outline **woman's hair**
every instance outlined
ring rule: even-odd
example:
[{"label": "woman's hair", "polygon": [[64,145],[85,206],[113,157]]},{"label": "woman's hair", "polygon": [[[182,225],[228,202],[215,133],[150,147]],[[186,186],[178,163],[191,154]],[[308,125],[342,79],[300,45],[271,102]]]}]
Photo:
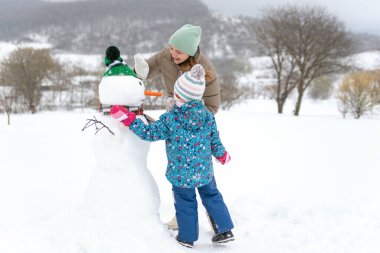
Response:
[{"label": "woman's hair", "polygon": [[[189,56],[189,58],[185,61],[184,62],[179,64],[179,67],[182,73],[187,72],[185,71],[190,71],[192,67],[199,63],[195,60],[199,57],[200,51],[199,46],[194,56]],[[213,80],[214,78],[215,80],[215,73],[207,69],[205,69],[205,81],[208,82]],[[206,66],[201,65],[204,67]]]}]

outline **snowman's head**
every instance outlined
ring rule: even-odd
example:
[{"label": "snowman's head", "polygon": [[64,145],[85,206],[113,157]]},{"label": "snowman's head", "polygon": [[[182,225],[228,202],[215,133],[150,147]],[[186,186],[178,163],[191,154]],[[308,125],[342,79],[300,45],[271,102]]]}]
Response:
[{"label": "snowman's head", "polygon": [[145,97],[144,90],[145,92],[145,85],[140,79],[130,75],[124,76],[104,76],[101,81],[99,85],[99,99],[101,104],[114,105],[136,106],[140,106],[144,103]]},{"label": "snowman's head", "polygon": [[99,100],[102,105],[122,105],[132,107],[136,106],[138,107],[142,105],[145,99],[145,96],[161,96],[162,94],[158,92],[145,91],[144,83],[139,79],[131,68],[126,64],[120,56],[120,52],[118,48],[114,46],[111,46],[107,48],[104,60],[104,63],[108,68],[104,74],[99,85]]}]

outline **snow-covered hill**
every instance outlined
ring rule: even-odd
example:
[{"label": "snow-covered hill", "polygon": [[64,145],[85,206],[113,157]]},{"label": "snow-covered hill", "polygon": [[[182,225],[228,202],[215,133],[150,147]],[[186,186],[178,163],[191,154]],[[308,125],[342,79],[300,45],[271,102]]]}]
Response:
[{"label": "snow-covered hill", "polygon": [[[214,16],[202,1],[170,0],[165,1],[145,0],[138,1],[130,0],[87,0],[83,1],[73,0],[34,1],[24,0],[3,0],[0,6],[0,37],[5,41],[34,42],[39,42],[41,37],[50,43],[55,50],[63,50],[83,54],[87,53],[95,54],[111,45],[125,46],[122,51],[129,54],[152,52],[157,51],[165,47],[171,34],[184,24],[191,23],[202,26],[203,38],[201,42],[201,48],[214,56],[221,52],[229,57],[249,55],[254,55],[257,49],[248,32],[249,26],[246,21],[235,24],[231,18]],[[237,19],[244,20],[243,17]],[[214,39],[218,40],[216,44]]]},{"label": "snow-covered hill", "polygon": [[357,54],[356,54],[350,57],[350,61],[352,61],[352,64],[357,67],[364,70],[369,70],[380,69],[380,51],[367,51],[369,52],[365,52]]}]

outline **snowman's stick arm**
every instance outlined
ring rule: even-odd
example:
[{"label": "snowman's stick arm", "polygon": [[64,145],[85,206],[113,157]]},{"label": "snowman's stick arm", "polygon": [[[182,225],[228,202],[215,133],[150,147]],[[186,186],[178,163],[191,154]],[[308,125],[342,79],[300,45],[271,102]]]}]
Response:
[{"label": "snowman's stick arm", "polygon": [[[82,131],[83,131],[88,128],[90,123],[92,122],[88,120],[90,119],[87,119],[87,123],[85,125],[82,129]],[[91,123],[91,125],[92,125],[92,124]]]},{"label": "snowman's stick arm", "polygon": [[114,134],[108,127],[103,124],[100,128],[97,129],[95,134],[97,134],[101,129],[106,128],[113,136]]},{"label": "snowman's stick arm", "polygon": [[[105,128],[113,135],[114,135],[113,131],[110,130],[109,127],[108,127],[103,123],[101,121],[97,120],[95,116],[94,115],[94,119],[87,119],[87,123],[85,125],[82,130],[83,131],[92,126],[95,125],[96,130],[95,134],[97,134],[101,129]],[[98,125],[96,124],[100,124],[101,126],[102,127],[98,127]]]},{"label": "snowman's stick arm", "polygon": [[83,131],[92,126],[95,125],[96,129],[98,129],[97,124],[96,126],[97,120],[95,119],[96,120],[92,119],[87,119],[87,123],[85,125],[82,129],[82,131]]}]

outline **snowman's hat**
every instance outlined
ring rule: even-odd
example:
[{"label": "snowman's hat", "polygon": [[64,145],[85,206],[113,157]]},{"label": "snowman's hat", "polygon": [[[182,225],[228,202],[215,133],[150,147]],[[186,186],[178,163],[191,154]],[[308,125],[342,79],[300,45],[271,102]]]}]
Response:
[{"label": "snowman's hat", "polygon": [[[111,46],[107,48],[105,53],[104,64],[108,67],[107,71],[103,74],[103,77],[120,76],[132,76],[138,78],[134,71],[124,62],[120,55],[120,50],[115,46]],[[162,93],[160,92],[155,91],[145,90],[144,95],[147,96],[162,96]]]},{"label": "snowman's hat", "polygon": [[108,67],[107,71],[103,74],[103,77],[110,76],[133,76],[137,78],[137,76],[133,70],[124,62],[120,55],[120,50],[115,46],[111,46],[106,49],[104,60],[104,64]]}]

